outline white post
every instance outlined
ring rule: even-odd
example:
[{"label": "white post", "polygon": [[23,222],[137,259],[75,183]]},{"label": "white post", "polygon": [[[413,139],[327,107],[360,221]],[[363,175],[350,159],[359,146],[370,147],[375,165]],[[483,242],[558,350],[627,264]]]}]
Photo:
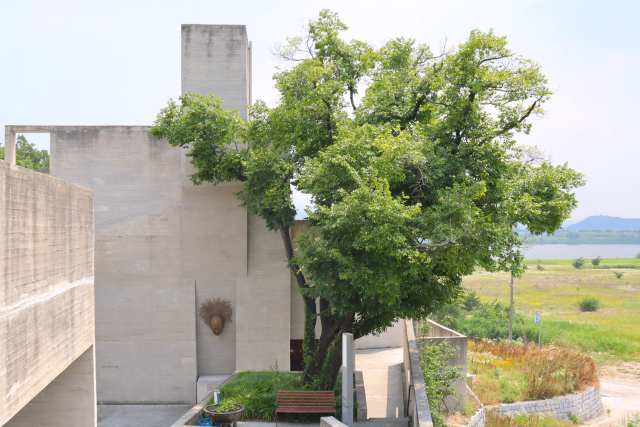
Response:
[{"label": "white post", "polygon": [[510,303],[509,324],[509,345],[512,345],[512,340],[513,320],[513,303],[514,281],[514,277],[512,272],[511,274],[510,295]]},{"label": "white post", "polygon": [[353,407],[354,379],[354,361],[355,357],[353,349],[354,349],[353,336],[351,333],[343,333],[342,336],[342,423],[350,427],[354,427]]}]

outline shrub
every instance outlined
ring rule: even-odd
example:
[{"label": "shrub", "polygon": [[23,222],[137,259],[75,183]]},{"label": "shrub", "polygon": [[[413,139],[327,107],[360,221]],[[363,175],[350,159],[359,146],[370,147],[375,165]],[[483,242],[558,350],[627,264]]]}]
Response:
[{"label": "shrub", "polygon": [[478,307],[482,304],[478,296],[477,296],[475,291],[471,291],[466,293],[465,293],[462,304],[462,308],[465,310],[470,312]]},{"label": "shrub", "polygon": [[543,271],[544,269],[544,267],[542,265],[538,264],[537,264],[536,268],[538,269],[536,270]]},{"label": "shrub", "polygon": [[[470,317],[463,317],[458,320],[455,330],[465,335],[470,338],[503,339],[508,338],[510,305],[495,301],[492,303],[485,303],[473,310]],[[521,314],[516,313],[514,308],[514,325],[524,322]]]},{"label": "shrub", "polygon": [[599,265],[602,259],[599,255],[597,258],[591,260],[592,265],[597,266]]},{"label": "shrub", "polygon": [[585,312],[594,312],[598,310],[599,306],[599,301],[596,299],[592,297],[585,297],[578,303],[580,311]]},{"label": "shrub", "polygon": [[420,355],[420,362],[425,382],[425,390],[428,398],[433,424],[434,427],[446,427],[445,419],[441,411],[447,409],[444,401],[447,396],[455,396],[456,393],[452,383],[461,376],[460,367],[450,367],[446,361],[455,355],[455,351],[445,343],[433,344],[429,344],[427,340],[421,340],[419,351]]},{"label": "shrub", "polygon": [[572,263],[573,267],[577,269],[579,269],[584,266],[585,262],[585,260],[583,257],[579,257],[581,258],[575,259]]},{"label": "shrub", "polygon": [[640,259],[640,252],[636,254],[635,257],[635,258]]},{"label": "shrub", "polygon": [[613,272],[615,276],[617,279],[621,279],[621,277],[625,274],[622,272]]}]

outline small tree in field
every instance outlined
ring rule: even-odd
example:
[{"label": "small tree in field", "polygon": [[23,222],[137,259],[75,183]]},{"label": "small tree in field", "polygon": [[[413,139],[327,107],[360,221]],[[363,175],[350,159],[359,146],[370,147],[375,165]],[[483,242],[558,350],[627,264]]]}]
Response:
[{"label": "small tree in field", "polygon": [[[306,305],[304,383],[313,388],[332,389],[341,365],[340,333],[352,332],[355,338],[387,329],[398,318],[420,318],[460,296],[462,277],[480,266],[490,271],[511,271],[518,277],[524,270],[520,236],[513,229],[523,223],[533,235],[555,232],[577,204],[572,189],[583,184],[582,176],[565,165],[555,166],[545,161],[537,150],[516,145],[515,134],[530,132],[532,118],[540,116],[551,93],[538,65],[508,49],[506,38],[473,30],[465,44],[436,53],[411,39],[395,38],[378,48],[357,40],[344,41],[339,34],[347,28],[333,12],[323,10],[301,36],[290,38],[277,54],[286,65],[273,77],[281,98],[273,109],[260,100],[250,107],[251,121],[243,121],[237,112],[226,110],[218,98],[187,93],[161,111],[151,131],[157,138],[166,137],[170,144],[186,148],[197,171],[190,177],[195,184],[235,181],[242,183],[237,196],[242,206],[265,221],[266,227],[281,234],[287,260]],[[313,231],[297,238],[299,254],[294,253],[290,231],[296,211],[292,203],[292,187],[311,195],[316,209],[307,211]],[[317,339],[314,327],[317,320],[322,330]]]},{"label": "small tree in field", "polygon": [[598,310],[599,306],[599,302],[596,298],[592,297],[585,297],[578,303],[580,311],[585,312],[594,312]]},{"label": "small tree in field", "polygon": [[581,258],[575,259],[572,263],[573,267],[577,269],[578,269],[582,268],[585,264],[586,262],[584,258],[583,257],[579,257]]},{"label": "small tree in field", "polygon": [[595,266],[599,266],[600,262],[601,262],[602,258],[598,256],[597,258],[591,260],[592,265]]}]

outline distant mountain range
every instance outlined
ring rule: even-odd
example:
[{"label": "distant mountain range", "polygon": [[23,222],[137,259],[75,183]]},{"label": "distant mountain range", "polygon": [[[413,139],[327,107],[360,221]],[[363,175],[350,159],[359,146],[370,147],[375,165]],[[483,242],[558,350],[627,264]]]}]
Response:
[{"label": "distant mountain range", "polygon": [[587,231],[595,230],[604,231],[612,231],[616,232],[628,230],[637,231],[635,230],[640,230],[640,218],[623,218],[600,215],[601,216],[591,216],[574,224],[564,227],[561,231],[578,231],[582,230]]}]

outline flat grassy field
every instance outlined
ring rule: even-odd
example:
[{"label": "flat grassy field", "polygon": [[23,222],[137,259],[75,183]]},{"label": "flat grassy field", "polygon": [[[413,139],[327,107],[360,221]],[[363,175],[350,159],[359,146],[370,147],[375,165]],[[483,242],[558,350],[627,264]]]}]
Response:
[{"label": "flat grassy field", "polygon": [[[536,313],[540,313],[542,320],[542,341],[548,343],[552,342],[565,347],[576,347],[593,353],[597,363],[602,364],[615,360],[640,361],[640,269],[615,267],[624,265],[640,267],[640,259],[603,259],[597,270],[588,262],[580,271],[571,266],[571,260],[527,260],[528,269],[521,279],[514,279],[514,298],[516,311],[524,315],[530,331]],[[477,272],[463,279],[463,286],[477,293],[482,302],[500,301],[509,304],[509,285],[502,280],[510,280],[508,273],[495,273]],[[577,302],[586,297],[595,297],[601,304],[597,312],[580,312]],[[521,335],[521,325],[514,325],[514,338]],[[529,341],[537,341],[537,335],[527,337]],[[613,272],[624,273],[618,280]],[[544,270],[536,269],[539,263]]]}]

